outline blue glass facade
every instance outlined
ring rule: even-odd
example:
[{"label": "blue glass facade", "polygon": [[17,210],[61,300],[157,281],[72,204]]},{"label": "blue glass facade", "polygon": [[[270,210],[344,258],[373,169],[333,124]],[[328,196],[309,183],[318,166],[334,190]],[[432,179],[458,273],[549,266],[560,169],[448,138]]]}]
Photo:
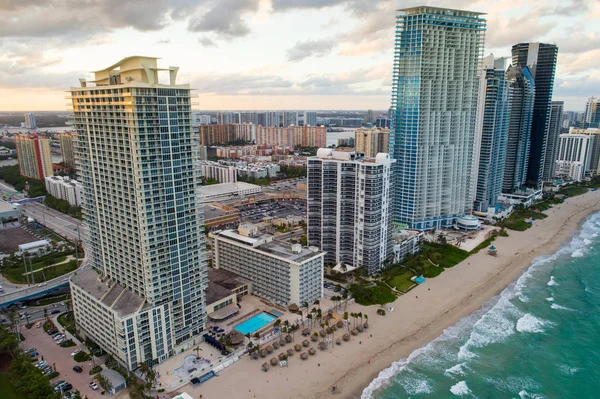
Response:
[{"label": "blue glass facade", "polygon": [[485,20],[477,13],[424,6],[403,10],[398,17],[396,30],[389,148],[392,155],[397,161],[394,170],[394,220],[407,224],[412,228],[422,230],[452,225],[456,217],[470,213],[472,206],[472,176],[479,61],[483,50]]}]

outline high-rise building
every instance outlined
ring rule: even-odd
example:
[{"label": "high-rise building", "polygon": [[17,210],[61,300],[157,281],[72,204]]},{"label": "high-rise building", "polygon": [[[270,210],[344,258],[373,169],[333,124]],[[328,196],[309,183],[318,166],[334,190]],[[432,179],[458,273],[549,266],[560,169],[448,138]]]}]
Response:
[{"label": "high-rise building", "polygon": [[317,112],[311,111],[304,111],[304,125],[315,126],[317,125]]},{"label": "high-rise building", "polygon": [[581,181],[585,177],[590,175],[590,169],[593,141],[597,137],[587,134],[580,134],[568,133],[560,135],[560,145],[557,157],[555,175],[559,178],[567,179],[577,181]]},{"label": "high-rise building", "polygon": [[397,159],[394,175],[395,219],[414,229],[423,230],[457,225],[468,228],[477,228],[477,222],[470,215],[473,205],[472,175],[477,104],[479,64],[482,56],[486,25],[486,20],[477,12],[446,9],[427,6],[402,9],[397,18],[392,94],[390,148],[392,158]]},{"label": "high-rise building", "polygon": [[560,137],[561,132],[564,107],[564,101],[552,101],[551,105],[548,125],[547,142],[546,150],[544,158],[544,168],[542,176],[542,180],[551,180],[555,175],[555,166],[560,143]]},{"label": "high-rise building", "polygon": [[364,158],[360,153],[320,148],[315,157],[308,158],[307,183],[307,228],[308,244],[326,251],[325,263],[344,264],[355,267],[363,267],[370,273],[375,273],[381,269],[392,253],[392,235],[391,168],[394,161],[385,153],[377,154],[375,158]]},{"label": "high-rise building", "polygon": [[365,119],[365,123],[369,123],[373,124],[375,121],[375,115],[373,110],[371,109],[369,109],[366,114]]},{"label": "high-rise building", "polygon": [[[176,83],[178,67],[158,68],[156,58],[135,56],[126,58],[107,68],[95,72],[94,84],[81,79],[81,87],[70,88],[77,139],[76,154],[83,191],[82,206],[89,233],[85,238],[88,267],[71,278],[70,283],[76,321],[80,331],[110,353],[120,363],[129,370],[137,368],[140,363],[155,364],[163,361],[172,355],[201,342],[205,327],[205,290],[207,286],[204,239],[199,189],[201,182],[197,163],[199,144],[191,129],[190,85]],[[168,83],[159,83],[159,71],[167,71]]]},{"label": "high-rise building", "polygon": [[233,183],[237,182],[237,176],[235,167],[227,165],[220,164],[216,162],[210,161],[201,161],[199,164],[201,172],[201,176],[206,179],[213,179],[220,183]]},{"label": "high-rise building", "polygon": [[583,122],[587,125],[584,127],[596,128],[600,127],[600,98],[594,97],[590,97],[587,101],[583,119]]},{"label": "high-rise building", "polygon": [[77,206],[81,206],[81,183],[66,176],[49,176],[45,178],[45,185],[48,193],[56,198],[68,201],[70,205]]},{"label": "high-rise building", "polygon": [[535,83],[528,67],[510,66],[506,73],[511,93],[509,122],[504,174],[502,189],[503,193],[511,193],[516,189],[522,186],[526,183],[527,167],[529,160],[531,137],[531,128],[535,95]]},{"label": "high-rise building", "polygon": [[268,121],[267,112],[258,112],[255,117],[257,122],[255,123],[262,126],[269,126],[268,123]]},{"label": "high-rise building", "polygon": [[37,127],[36,120],[35,116],[31,113],[27,113],[24,115],[25,121],[25,128],[31,129],[35,129]]},{"label": "high-rise building", "polygon": [[296,147],[326,147],[326,128],[323,126],[311,126],[305,125],[303,126],[277,127],[273,126],[269,127],[258,126],[256,130],[256,145],[272,145],[288,147],[292,149]]},{"label": "high-rise building", "polygon": [[52,176],[53,172],[50,145],[48,139],[40,137],[35,134],[29,135],[21,135],[15,136],[15,143],[18,161],[19,169],[21,176],[40,180],[44,180],[48,176]]},{"label": "high-rise building", "polygon": [[557,45],[542,43],[520,43],[512,46],[512,66],[528,67],[535,83],[535,97],[531,129],[531,140],[526,182],[528,186],[539,188],[542,180],[546,150],[548,139],[548,127],[558,49]]},{"label": "high-rise building", "polygon": [[235,113],[229,112],[220,112],[218,113],[217,114],[217,124],[229,124],[236,123],[236,119],[239,118],[239,113],[237,116]]},{"label": "high-rise building", "polygon": [[292,125],[298,126],[298,112],[294,111],[287,111],[283,113],[283,127],[288,127]]},{"label": "high-rise building", "polygon": [[369,128],[360,128],[355,131],[354,145],[356,152],[364,153],[365,157],[374,157],[379,153],[388,153],[389,129]]},{"label": "high-rise building", "polygon": [[265,126],[269,127],[270,126],[280,127],[281,123],[281,116],[282,116],[281,112],[277,111],[270,111],[266,112],[266,122]]},{"label": "high-rise building", "polygon": [[[600,175],[600,128],[589,128],[585,129],[579,128],[571,128],[568,133],[571,134],[587,135],[591,136],[590,147],[591,145],[591,150],[589,164],[589,172],[585,172],[591,176],[595,176]],[[558,159],[558,153],[557,156]]]},{"label": "high-rise building", "polygon": [[322,251],[304,248],[299,244],[290,244],[274,240],[273,236],[259,233],[257,226],[246,224],[241,224],[237,232],[233,230],[223,230],[210,235],[213,240],[214,262],[215,268],[229,271],[251,281],[254,294],[283,306],[294,304],[300,306],[305,302],[311,303],[315,300],[322,297],[324,266],[324,255]]},{"label": "high-rise building", "polygon": [[510,101],[510,90],[506,75],[507,60],[503,58],[495,59],[492,54],[484,59],[484,64],[480,79],[480,89],[478,105],[476,138],[475,143],[475,166],[474,172],[475,184],[474,210],[487,213],[488,208],[496,206],[502,190],[508,132]]},{"label": "high-rise building", "polygon": [[377,117],[375,121],[375,127],[382,128],[389,128],[390,125],[389,120],[388,118],[384,117]]},{"label": "high-rise building", "polygon": [[64,133],[59,135],[59,140],[61,149],[62,161],[65,165],[71,167],[75,167],[75,154],[74,147],[76,139],[76,135],[71,133]]}]

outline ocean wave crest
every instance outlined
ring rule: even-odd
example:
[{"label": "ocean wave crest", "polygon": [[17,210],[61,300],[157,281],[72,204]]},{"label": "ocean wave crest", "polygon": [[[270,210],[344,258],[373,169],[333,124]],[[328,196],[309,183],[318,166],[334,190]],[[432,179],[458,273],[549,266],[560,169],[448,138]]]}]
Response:
[{"label": "ocean wave crest", "polygon": [[461,381],[454,385],[450,388],[451,393],[457,396],[465,396],[471,394],[471,390],[467,387],[466,381]]},{"label": "ocean wave crest", "polygon": [[561,310],[570,311],[574,311],[574,309],[573,309],[559,305],[555,303],[552,303],[551,306],[552,309]]},{"label": "ocean wave crest", "polygon": [[545,332],[544,328],[545,326],[553,324],[553,323],[544,320],[527,313],[517,321],[516,330],[522,333],[524,332],[537,333]]},{"label": "ocean wave crest", "polygon": [[549,286],[555,286],[559,285],[555,280],[554,276],[551,276],[551,277],[547,284]]}]

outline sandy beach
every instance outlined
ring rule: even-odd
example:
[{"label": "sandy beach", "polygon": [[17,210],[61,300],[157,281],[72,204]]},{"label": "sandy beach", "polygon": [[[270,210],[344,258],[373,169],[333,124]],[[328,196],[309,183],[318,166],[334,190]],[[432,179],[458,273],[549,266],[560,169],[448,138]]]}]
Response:
[{"label": "sandy beach", "polygon": [[[211,399],[224,398],[263,398],[270,399],[299,398],[360,398],[362,391],[382,370],[441,335],[444,329],[455,324],[461,319],[481,307],[483,303],[498,294],[528,268],[535,257],[553,253],[572,237],[586,217],[600,210],[600,191],[594,191],[568,200],[547,211],[548,218],[535,221],[533,227],[524,232],[509,231],[509,237],[498,237],[493,244],[498,248],[498,257],[493,257],[482,251],[413,290],[408,294],[397,299],[393,305],[395,310],[382,317],[376,314],[377,306],[366,307],[354,304],[348,307],[347,311],[368,314],[371,328],[339,346],[331,347],[302,362],[297,352],[290,360],[287,368],[274,367],[265,373],[260,367],[269,357],[255,361],[246,356],[236,364],[221,372],[218,378],[214,378],[193,389],[190,384],[178,390],[187,392],[195,398]],[[333,385],[337,385],[337,393],[330,392]],[[296,333],[296,344],[303,339]],[[338,331],[336,338],[343,333]]]}]

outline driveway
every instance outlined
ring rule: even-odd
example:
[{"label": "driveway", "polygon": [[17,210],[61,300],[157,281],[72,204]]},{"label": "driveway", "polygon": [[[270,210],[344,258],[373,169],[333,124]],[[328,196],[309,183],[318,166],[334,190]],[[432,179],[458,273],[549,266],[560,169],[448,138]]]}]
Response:
[{"label": "driveway", "polygon": [[[34,346],[47,363],[55,366],[60,375],[51,381],[52,383],[61,380],[65,380],[73,385],[73,390],[79,390],[83,398],[84,395],[91,399],[112,397],[107,391],[104,396],[100,394],[101,390],[93,391],[88,385],[94,377],[89,375],[89,371],[93,368],[91,360],[86,362],[80,363],[75,362],[70,355],[75,349],[79,348],[85,351],[84,345],[79,345],[67,348],[63,348],[57,345],[51,337],[40,328],[33,327],[27,330],[23,325],[21,332],[25,339],[20,346],[25,350]],[[77,365],[83,367],[83,373],[76,373],[72,368]],[[61,326],[54,320],[55,325],[62,331]]]}]

